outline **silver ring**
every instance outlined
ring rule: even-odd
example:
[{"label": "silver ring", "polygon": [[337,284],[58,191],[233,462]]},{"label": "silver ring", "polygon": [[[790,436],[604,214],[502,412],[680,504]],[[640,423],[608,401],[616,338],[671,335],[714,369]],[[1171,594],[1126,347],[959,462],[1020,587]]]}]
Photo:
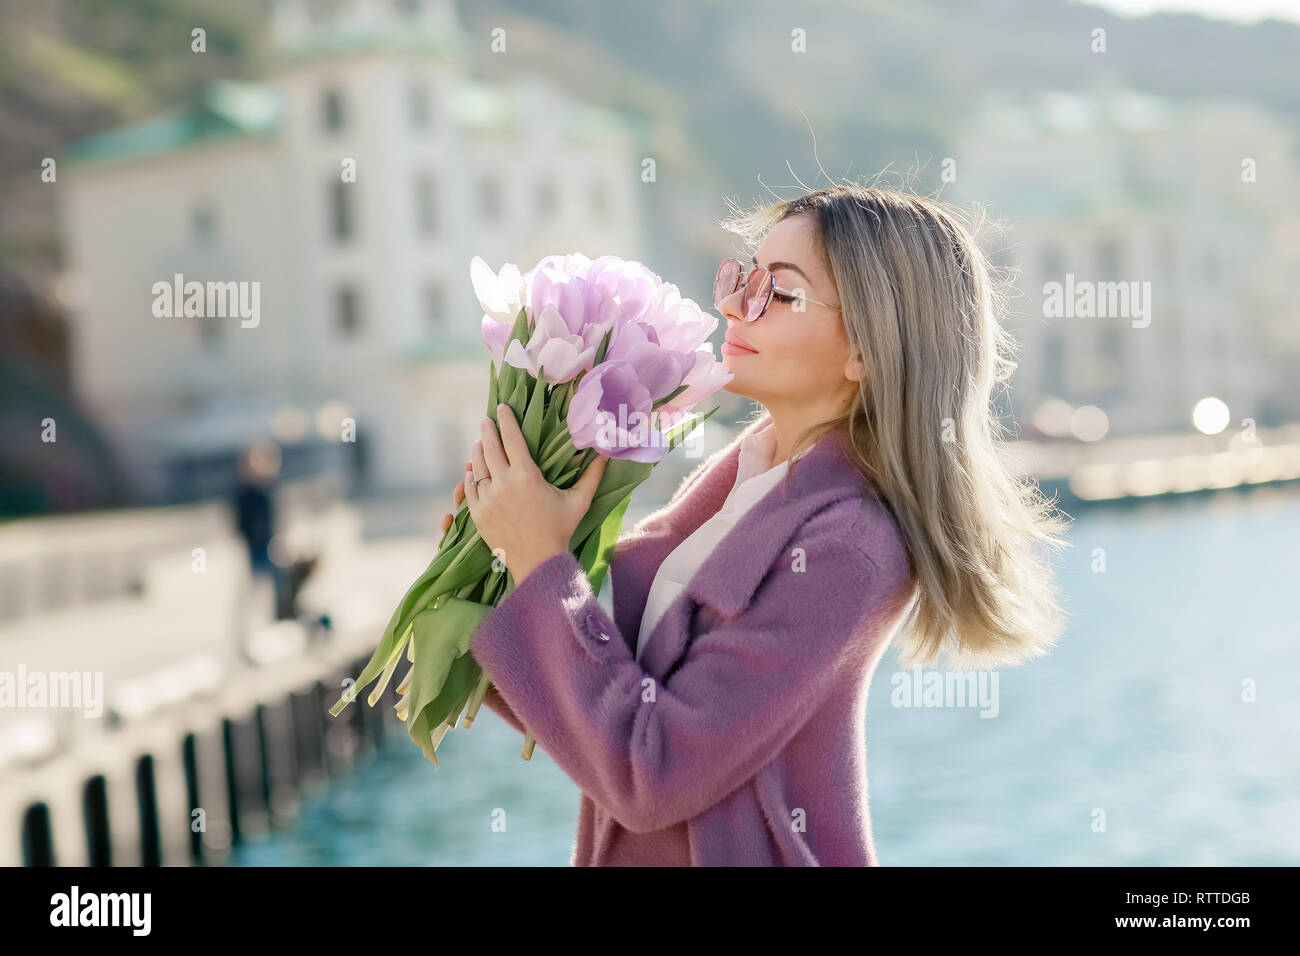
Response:
[{"label": "silver ring", "polygon": [[477,488],[478,483],[491,477],[490,475],[486,475],[479,478],[475,478],[473,482],[474,486]]}]

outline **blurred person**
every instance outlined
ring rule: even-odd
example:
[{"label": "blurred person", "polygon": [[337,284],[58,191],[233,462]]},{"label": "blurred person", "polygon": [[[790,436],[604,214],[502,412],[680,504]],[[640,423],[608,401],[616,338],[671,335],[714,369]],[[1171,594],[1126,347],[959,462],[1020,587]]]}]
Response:
[{"label": "blurred person", "polygon": [[618,540],[610,564],[614,614],[605,613],[568,545],[596,487],[587,473],[569,490],[549,485],[529,457],[518,423],[504,406],[496,426],[486,418],[453,501],[466,500],[480,535],[502,554],[515,585],[472,636],[470,650],[493,683],[485,702],[521,733],[529,731],[582,790],[574,865],[876,865],[867,801],[865,718],[867,687],[888,643],[898,634],[902,667],[935,665],[944,651],[955,668],[1013,665],[1047,653],[1062,628],[1046,549],[1060,547],[1065,523],[1036,488],[1003,469],[992,392],[1012,369],[994,270],[956,211],[935,200],[887,189],[846,184],[819,189],[723,221],[755,251],[752,261],[724,260],[715,277],[715,305],[727,324],[723,355],[734,377],[724,388],[764,406],[739,437],[688,475],[668,504]]},{"label": "blurred person", "polygon": [[237,482],[233,498],[233,507],[236,527],[246,546],[253,576],[263,575],[277,580],[277,568],[271,558],[269,548],[275,529],[275,508],[273,489],[280,467],[280,453],[277,446],[269,442],[257,442],[246,447],[239,457]]}]

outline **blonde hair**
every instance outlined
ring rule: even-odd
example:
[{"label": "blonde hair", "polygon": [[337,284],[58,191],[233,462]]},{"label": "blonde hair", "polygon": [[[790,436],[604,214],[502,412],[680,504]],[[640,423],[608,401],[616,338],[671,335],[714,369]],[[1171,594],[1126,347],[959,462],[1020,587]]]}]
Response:
[{"label": "blonde hair", "polygon": [[806,214],[815,222],[815,247],[838,291],[847,338],[867,366],[856,397],[838,417],[805,430],[792,450],[838,430],[857,467],[894,516],[903,534],[919,588],[908,627],[901,632],[900,662],[904,667],[936,665],[943,651],[955,668],[1018,664],[1046,653],[1057,641],[1062,625],[1050,563],[1038,548],[1060,549],[1067,524],[1033,481],[1007,470],[999,452],[1004,430],[992,407],[994,386],[1009,378],[1015,344],[999,321],[1005,297],[997,282],[1004,275],[986,256],[954,208],[935,199],[889,189],[844,182],[746,211],[737,210],[720,225],[744,238],[754,252],[769,228],[790,216]]}]

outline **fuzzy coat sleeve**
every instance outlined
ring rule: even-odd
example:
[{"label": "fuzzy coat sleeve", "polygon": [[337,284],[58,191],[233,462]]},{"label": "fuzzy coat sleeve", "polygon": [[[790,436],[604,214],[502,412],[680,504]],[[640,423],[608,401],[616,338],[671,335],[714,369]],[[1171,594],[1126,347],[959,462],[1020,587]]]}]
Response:
[{"label": "fuzzy coat sleeve", "polygon": [[527,733],[526,729],[514,712],[502,697],[498,688],[492,684],[484,697],[483,703],[494,712],[500,716],[512,727],[522,733]]},{"label": "fuzzy coat sleeve", "polygon": [[472,637],[470,649],[517,718],[576,783],[629,831],[651,832],[694,817],[723,799],[779,753],[824,701],[837,669],[853,654],[857,625],[891,582],[879,581],[872,561],[841,515],[828,508],[809,519],[771,566],[748,607],[731,620],[708,611],[717,623],[700,631],[662,686],[637,662],[572,554],[555,555],[539,566],[485,618]]}]

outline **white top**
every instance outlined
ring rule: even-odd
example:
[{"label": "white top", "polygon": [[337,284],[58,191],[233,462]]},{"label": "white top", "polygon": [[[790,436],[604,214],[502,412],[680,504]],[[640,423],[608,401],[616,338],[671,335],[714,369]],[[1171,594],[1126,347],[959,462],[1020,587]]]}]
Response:
[{"label": "white top", "polygon": [[651,585],[638,636],[636,656],[640,660],[646,642],[662,615],[685,588],[704,561],[740,518],[782,480],[789,466],[789,461],[772,466],[775,450],[776,434],[770,422],[741,442],[736,479],[728,496],[718,511],[678,545],[662,562]]}]

